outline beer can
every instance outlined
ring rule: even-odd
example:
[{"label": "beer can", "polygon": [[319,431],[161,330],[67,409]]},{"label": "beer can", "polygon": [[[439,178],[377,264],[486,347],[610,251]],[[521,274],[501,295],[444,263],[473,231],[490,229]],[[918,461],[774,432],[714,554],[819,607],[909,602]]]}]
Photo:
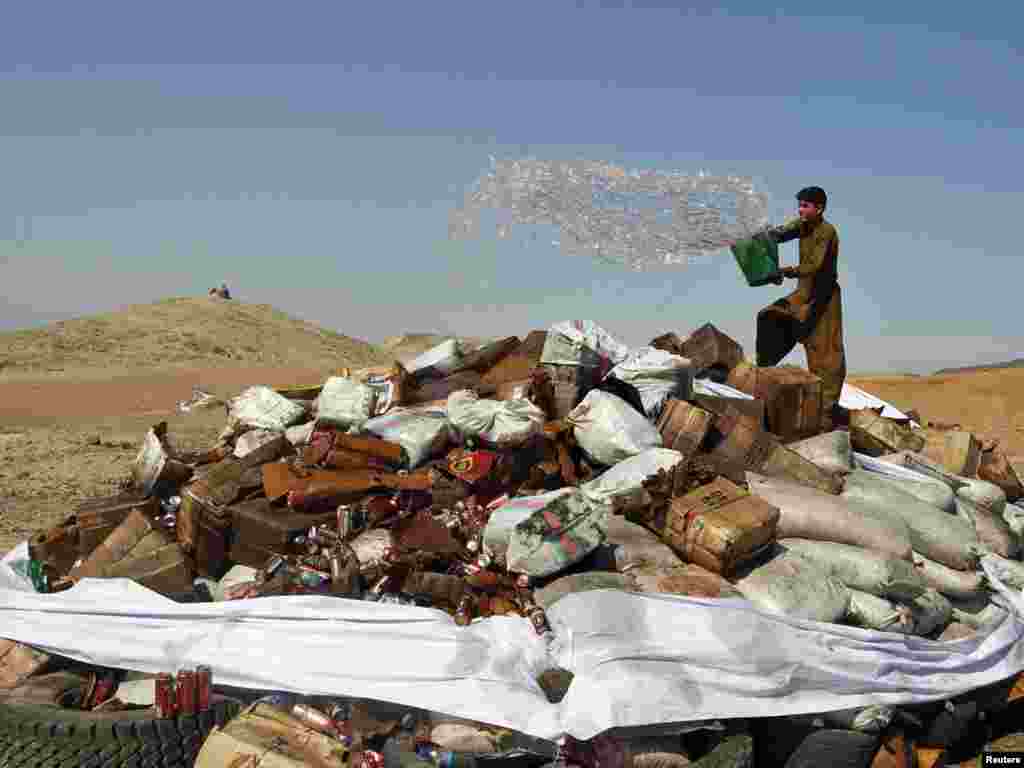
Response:
[{"label": "beer can", "polygon": [[332,582],[339,582],[342,577],[342,559],[340,553],[335,551],[330,554],[329,563]]},{"label": "beer can", "polygon": [[277,572],[285,563],[284,558],[278,555],[273,555],[267,562],[263,570],[265,575],[265,579],[271,579]]},{"label": "beer can", "polygon": [[362,753],[361,768],[385,768],[385,761],[384,756],[381,752],[366,750]]},{"label": "beer can", "polygon": [[88,701],[89,708],[94,708],[101,704],[113,696],[117,686],[117,681],[115,676],[111,671],[98,676],[89,703]]},{"label": "beer can", "polygon": [[186,669],[178,672],[177,679],[177,693],[176,700],[178,713],[182,715],[192,715],[196,713],[196,681],[194,672]]},{"label": "beer can", "polygon": [[291,710],[291,714],[309,728],[328,735],[333,736],[338,732],[333,721],[327,714],[311,706],[303,704],[295,704]]},{"label": "beer can", "polygon": [[478,597],[478,611],[480,616],[485,618],[491,616],[493,612],[491,604],[491,598],[486,594]]},{"label": "beer can", "polygon": [[332,721],[336,730],[338,739],[347,747],[351,747],[353,740],[353,725],[352,721],[353,711],[352,705],[348,702],[335,702],[328,709],[328,714]]},{"label": "beer can", "polygon": [[474,568],[473,572],[467,572],[465,579],[466,583],[475,588],[480,589],[493,589],[497,587],[499,583],[499,574],[491,571],[486,571],[478,568]]},{"label": "beer can", "polygon": [[473,602],[471,597],[467,595],[459,600],[455,616],[455,623],[460,626],[466,626],[470,624],[472,620],[473,608]]},{"label": "beer can", "polygon": [[546,617],[545,611],[539,606],[534,605],[527,610],[528,616],[535,631],[538,635],[542,635],[550,631],[550,627]]},{"label": "beer can", "polygon": [[155,682],[155,701],[158,717],[164,719],[175,718],[177,711],[176,696],[174,680],[170,673],[159,673]]},{"label": "beer can", "polygon": [[212,668],[206,665],[201,665],[196,668],[196,694],[197,708],[199,712],[204,712],[209,710],[211,706],[212,692]]}]

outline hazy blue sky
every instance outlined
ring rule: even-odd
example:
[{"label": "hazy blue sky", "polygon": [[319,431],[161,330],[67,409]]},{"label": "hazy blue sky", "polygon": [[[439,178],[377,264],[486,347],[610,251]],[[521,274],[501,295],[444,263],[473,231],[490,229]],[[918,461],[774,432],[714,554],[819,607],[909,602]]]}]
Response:
[{"label": "hazy blue sky", "polygon": [[550,246],[447,240],[448,213],[495,156],[609,160],[634,167],[750,174],[772,195],[775,220],[791,212],[796,189],[818,183],[830,196],[829,217],[840,230],[848,357],[852,370],[923,370],[1024,355],[1018,223],[1024,211],[1022,5],[905,2],[793,3],[768,12],[764,3],[703,4],[526,2],[151,2],[21,3],[5,7],[0,57],[0,331],[172,296],[199,293],[225,279],[242,300],[265,303],[354,336],[374,340],[407,330],[490,335],[521,334],[563,319],[592,318],[631,344],[712,321],[753,349],[754,314],[782,289],[746,287],[727,250],[700,264],[660,273],[633,273],[566,256]]}]

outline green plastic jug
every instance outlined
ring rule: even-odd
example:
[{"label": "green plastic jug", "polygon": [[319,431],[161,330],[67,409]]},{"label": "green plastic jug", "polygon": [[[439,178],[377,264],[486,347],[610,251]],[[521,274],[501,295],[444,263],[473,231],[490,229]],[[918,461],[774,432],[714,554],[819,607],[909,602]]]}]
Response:
[{"label": "green plastic jug", "polygon": [[759,235],[752,238],[738,241],[731,248],[732,253],[749,286],[756,287],[778,282],[779,276],[779,259],[778,244],[768,236]]}]

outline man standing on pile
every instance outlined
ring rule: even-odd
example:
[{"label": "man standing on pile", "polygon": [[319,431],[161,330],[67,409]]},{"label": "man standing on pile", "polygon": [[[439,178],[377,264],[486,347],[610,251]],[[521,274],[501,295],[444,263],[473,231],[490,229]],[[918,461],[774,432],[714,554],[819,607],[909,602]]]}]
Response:
[{"label": "man standing on pile", "polygon": [[781,277],[798,280],[796,291],[758,312],[756,348],[758,367],[776,366],[799,342],[804,345],[809,371],[822,380],[823,408],[826,431],[830,430],[840,415],[838,403],[847,372],[843,336],[841,294],[837,275],[839,240],[837,229],[823,218],[828,199],[823,188],[813,186],[802,189],[797,195],[798,218],[763,233],[779,244],[799,238],[799,266],[780,268]]}]

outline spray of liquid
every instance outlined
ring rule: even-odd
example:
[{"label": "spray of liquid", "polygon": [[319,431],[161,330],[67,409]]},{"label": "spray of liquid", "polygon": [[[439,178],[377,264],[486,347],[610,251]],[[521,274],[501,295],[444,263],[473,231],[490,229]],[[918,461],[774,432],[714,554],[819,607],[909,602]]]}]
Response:
[{"label": "spray of liquid", "polygon": [[751,179],[737,176],[688,175],[656,171],[629,171],[605,162],[586,161],[500,160],[491,157],[491,167],[467,193],[463,205],[451,214],[449,231],[451,239],[478,237],[483,211],[497,208],[502,214],[496,237],[506,239],[515,225],[555,225],[560,237],[552,243],[570,254],[586,254],[602,262],[638,270],[687,265],[695,258],[721,250],[729,241],[748,237],[768,225],[768,196],[756,190]]}]

